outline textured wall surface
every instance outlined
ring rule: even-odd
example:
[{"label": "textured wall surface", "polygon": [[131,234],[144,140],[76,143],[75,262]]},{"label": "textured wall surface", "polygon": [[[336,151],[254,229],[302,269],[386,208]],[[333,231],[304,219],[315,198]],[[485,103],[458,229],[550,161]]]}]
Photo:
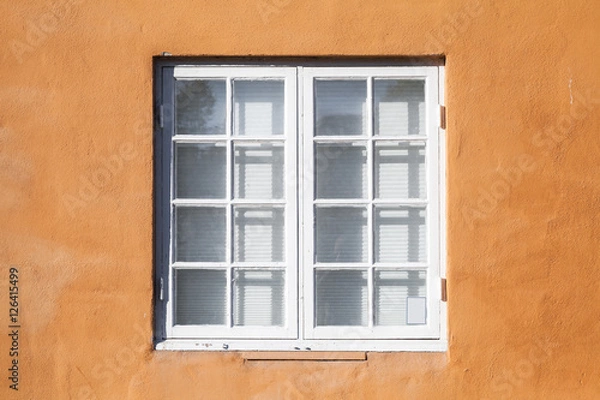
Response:
[{"label": "textured wall surface", "polygon": [[[600,399],[600,137],[600,4],[597,0],[503,1],[481,0],[253,0],[157,1],[24,0],[1,2],[0,48],[0,299],[0,399],[349,399],[358,398],[423,399]],[[446,55],[448,230],[449,351],[445,353],[368,353],[368,361],[246,361],[237,353],[156,352],[152,350],[152,57],[165,51],[178,55],[325,55],[414,56],[438,54]],[[19,270],[19,391],[10,390],[9,267]]]}]

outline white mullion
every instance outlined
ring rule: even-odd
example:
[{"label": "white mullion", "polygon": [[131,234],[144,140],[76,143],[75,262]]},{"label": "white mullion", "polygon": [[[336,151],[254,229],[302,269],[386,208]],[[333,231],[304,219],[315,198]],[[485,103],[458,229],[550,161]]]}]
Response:
[{"label": "white mullion", "polygon": [[367,134],[369,138],[367,145],[367,186],[368,192],[367,196],[368,202],[367,206],[368,252],[368,263],[372,264],[374,260],[374,246],[373,223],[374,215],[373,217],[374,183],[374,169],[373,162],[374,158],[373,153],[373,143],[372,139],[374,134],[373,123],[373,78],[369,77],[367,80],[367,90],[366,109],[367,119]]},{"label": "white mullion", "polygon": [[314,76],[307,67],[302,72],[303,108],[302,112],[303,130],[302,134],[303,144],[303,225],[303,243],[302,256],[304,264],[303,269],[303,309],[304,313],[301,317],[304,321],[303,338],[314,338],[315,295],[314,262],[315,258],[314,249],[314,239],[315,224],[313,224],[315,203],[314,198],[315,167],[314,154]]},{"label": "white mullion", "polygon": [[218,142],[226,143],[226,135],[200,135],[184,134],[180,134],[172,137],[172,142],[179,144],[185,144],[189,143],[193,144],[198,143],[220,143]]},{"label": "white mullion", "polygon": [[284,269],[285,281],[285,294],[284,298],[285,304],[284,314],[286,337],[298,338],[298,256],[298,247],[297,186],[297,158],[296,154],[297,146],[294,141],[297,137],[298,102],[297,93],[296,70],[291,68],[285,68],[284,80],[284,179],[285,197],[284,201],[285,221],[284,233],[285,237],[285,258]]},{"label": "white mullion", "polygon": [[336,136],[332,135],[330,136],[322,136],[314,137],[314,142],[320,144],[322,143],[325,144],[333,143],[348,144],[356,143],[365,144],[369,139],[362,135],[342,135]]},{"label": "white mullion", "polygon": [[234,199],[229,202],[233,205],[250,206],[256,208],[274,207],[277,208],[285,207],[288,201],[284,200],[265,200],[241,199]]},{"label": "white mullion", "polygon": [[304,112],[304,68],[300,66],[296,68],[296,74],[295,81],[297,90],[296,99],[296,136],[294,144],[296,148],[297,160],[296,166],[297,186],[297,192],[294,193],[294,199],[297,204],[296,214],[297,228],[297,269],[296,274],[297,280],[296,284],[297,296],[297,315],[295,316],[297,323],[297,335],[299,340],[305,340],[305,334],[306,325],[305,316],[305,265],[306,261],[304,247],[307,243],[305,239],[304,207],[308,207],[304,200],[305,200],[300,194],[305,192],[305,182],[306,166],[304,158],[305,149],[304,142],[305,135]]},{"label": "white mullion", "polygon": [[[439,257],[437,261],[439,264],[439,274],[440,278],[446,278],[446,256],[447,252],[446,247],[446,167],[445,163],[446,157],[446,130],[440,127],[438,130],[438,155],[437,159],[438,165],[438,187],[439,198],[438,202],[439,212]],[[445,71],[443,65],[438,68],[437,84],[438,82],[438,101],[441,106],[445,106]],[[439,329],[441,340],[448,340],[443,336],[447,331],[447,302],[442,302],[440,297]],[[448,124],[446,121],[446,129]]]},{"label": "white mullion", "polygon": [[421,270],[428,269],[431,264],[427,262],[417,263],[418,262],[410,263],[392,263],[388,262],[384,263],[379,263],[375,262],[374,266],[379,269],[391,269],[414,270]]},{"label": "white mullion", "polygon": [[426,173],[427,201],[426,215],[427,261],[430,265],[426,272],[427,280],[426,287],[427,309],[428,313],[427,326],[439,335],[440,331],[439,317],[441,288],[439,277],[439,231],[438,227],[439,215],[438,166],[439,162],[438,145],[439,110],[437,73],[431,73],[425,78],[426,132],[429,139],[426,145]]},{"label": "white mullion", "polygon": [[262,268],[270,270],[285,268],[287,263],[279,262],[234,262],[230,263],[226,262],[173,262],[172,267],[176,269],[221,269],[230,267],[236,268],[251,269]]},{"label": "white mullion", "polygon": [[416,208],[425,207],[429,204],[429,200],[417,199],[402,199],[398,200],[392,199],[374,199],[373,202],[376,205],[394,207],[414,207]]},{"label": "white mullion", "polygon": [[[196,135],[186,134],[184,135],[177,135],[172,138],[172,141],[178,143],[205,143],[226,142],[226,136],[220,135]],[[236,142],[245,143],[263,143],[267,142],[276,143],[285,143],[286,139],[285,137],[279,136],[257,137],[259,136],[236,136],[235,138]]]},{"label": "white mullion", "polygon": [[227,241],[226,246],[227,254],[226,261],[227,265],[226,270],[227,281],[226,285],[227,301],[226,316],[227,328],[233,328],[233,271],[231,266],[233,259],[233,230],[233,216],[232,212],[233,184],[233,144],[232,140],[233,132],[233,79],[227,76],[226,83],[226,135],[227,139],[226,144],[227,148],[226,153],[226,185],[227,183],[226,192],[227,203],[226,208],[226,221]]},{"label": "white mullion", "polygon": [[376,135],[378,136],[373,136],[372,140],[376,142],[404,142],[402,143],[411,142],[426,142],[429,137],[420,135],[400,136],[386,136]]},{"label": "white mullion", "polygon": [[225,200],[215,199],[176,199],[172,201],[172,205],[179,207],[192,207],[196,206],[213,207],[222,207],[228,205],[229,201]]},{"label": "white mullion", "polygon": [[374,322],[374,292],[373,279],[374,269],[372,265],[375,259],[374,254],[374,208],[373,204],[374,196],[374,156],[373,152],[374,122],[373,100],[374,102],[373,89],[373,76],[367,79],[367,134],[369,138],[367,145],[367,172],[368,204],[368,215],[367,219],[368,227],[368,260],[369,267],[367,270],[367,309],[368,327],[372,329]]},{"label": "white mullion", "polygon": [[313,204],[320,206],[328,206],[332,207],[341,206],[350,206],[361,207],[367,206],[370,202],[369,200],[363,199],[316,199]]}]

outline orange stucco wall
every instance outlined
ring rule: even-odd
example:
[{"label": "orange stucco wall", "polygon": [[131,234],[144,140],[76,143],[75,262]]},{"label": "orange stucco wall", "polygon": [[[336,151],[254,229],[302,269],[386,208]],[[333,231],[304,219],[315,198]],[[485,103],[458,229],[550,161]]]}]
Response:
[{"label": "orange stucco wall", "polygon": [[[159,1],[23,0],[1,2],[0,88],[0,364],[0,398],[43,399],[350,399],[354,398],[427,399],[600,399],[600,81],[600,3],[596,0],[375,0],[251,0]],[[152,350],[152,57],[166,51],[176,55],[393,56],[446,55],[448,230],[449,351],[442,353],[368,353],[368,361],[246,361],[237,353],[156,352]],[[9,267],[19,268],[20,329],[19,334],[19,392],[9,389]],[[110,173],[95,187],[88,182],[112,161]]]}]

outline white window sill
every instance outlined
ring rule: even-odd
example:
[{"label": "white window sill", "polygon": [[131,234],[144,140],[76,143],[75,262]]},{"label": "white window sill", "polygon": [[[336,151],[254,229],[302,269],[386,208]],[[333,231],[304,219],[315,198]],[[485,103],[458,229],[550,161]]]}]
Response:
[{"label": "white window sill", "polygon": [[213,351],[270,352],[290,352],[303,353],[326,352],[442,352],[448,351],[448,341],[436,339],[424,340],[374,340],[370,341],[350,340],[307,340],[303,341],[289,340],[212,340],[170,339],[155,343],[155,349],[162,351]]}]

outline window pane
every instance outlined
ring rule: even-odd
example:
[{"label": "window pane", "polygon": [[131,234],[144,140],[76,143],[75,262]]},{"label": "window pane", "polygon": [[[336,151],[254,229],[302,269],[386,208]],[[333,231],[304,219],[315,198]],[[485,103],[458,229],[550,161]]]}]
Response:
[{"label": "window pane", "polygon": [[419,312],[421,310],[407,310],[407,298],[422,298],[426,297],[426,271],[422,270],[418,271],[376,270],[374,283],[375,297],[375,325],[386,326],[398,326],[407,324],[407,311]]},{"label": "window pane", "polygon": [[226,271],[220,270],[176,270],[176,324],[217,324],[222,325],[226,323],[226,306],[227,302],[226,289]]},{"label": "window pane", "polygon": [[189,262],[220,262],[225,261],[226,251],[226,213],[225,208],[209,207],[177,207],[176,212],[176,261]]},{"label": "window pane", "polygon": [[236,80],[234,83],[234,134],[242,136],[261,136],[282,135],[284,132],[284,82],[272,80],[266,81],[254,81]]},{"label": "window pane", "polygon": [[366,262],[368,249],[367,218],[367,213],[366,208],[340,207],[325,207],[316,209],[316,262]]},{"label": "window pane", "polygon": [[388,135],[392,136],[415,135],[425,135],[425,113],[424,90],[424,81],[414,80],[375,80],[374,87],[374,97],[375,135]]},{"label": "window pane", "polygon": [[223,80],[195,80],[181,81],[176,81],[176,134],[205,134],[224,135],[226,122],[226,82]]},{"label": "window pane", "polygon": [[425,164],[425,145],[422,143],[416,143],[412,144],[406,143],[393,144],[377,143],[375,149],[375,194],[376,198],[391,199],[426,198],[426,188],[425,181],[426,177]]},{"label": "window pane", "polygon": [[426,229],[425,220],[426,212],[424,208],[403,207],[399,208],[380,208],[376,210],[375,223],[375,254],[377,262],[422,262],[426,261]]},{"label": "window pane", "polygon": [[234,207],[235,238],[234,255],[236,262],[279,262],[284,261],[284,245],[285,241],[284,222],[284,208],[252,208]]},{"label": "window pane", "polygon": [[176,198],[194,198],[199,199],[226,198],[226,148],[224,144],[177,144],[175,153],[176,163],[175,173],[176,177]]},{"label": "window pane", "polygon": [[284,177],[284,149],[283,145],[277,144],[235,144],[234,149],[234,195],[236,198],[251,199],[279,199],[283,198]]},{"label": "window pane", "polygon": [[359,270],[338,270],[334,271],[322,270],[318,270],[315,277],[316,285],[316,326],[336,325],[367,326],[368,314],[367,310],[368,300],[367,272]]},{"label": "window pane", "polygon": [[367,152],[366,147],[362,145],[338,144],[318,144],[316,147],[316,186],[317,198],[366,198],[367,194]]},{"label": "window pane", "polygon": [[285,306],[284,293],[285,288],[283,271],[240,270],[236,269],[234,272],[234,325],[239,326],[282,326],[284,323],[284,310]]},{"label": "window pane", "polygon": [[317,80],[315,83],[315,131],[316,135],[362,135],[366,133],[367,129],[366,107],[367,87],[367,82],[363,80]]}]

